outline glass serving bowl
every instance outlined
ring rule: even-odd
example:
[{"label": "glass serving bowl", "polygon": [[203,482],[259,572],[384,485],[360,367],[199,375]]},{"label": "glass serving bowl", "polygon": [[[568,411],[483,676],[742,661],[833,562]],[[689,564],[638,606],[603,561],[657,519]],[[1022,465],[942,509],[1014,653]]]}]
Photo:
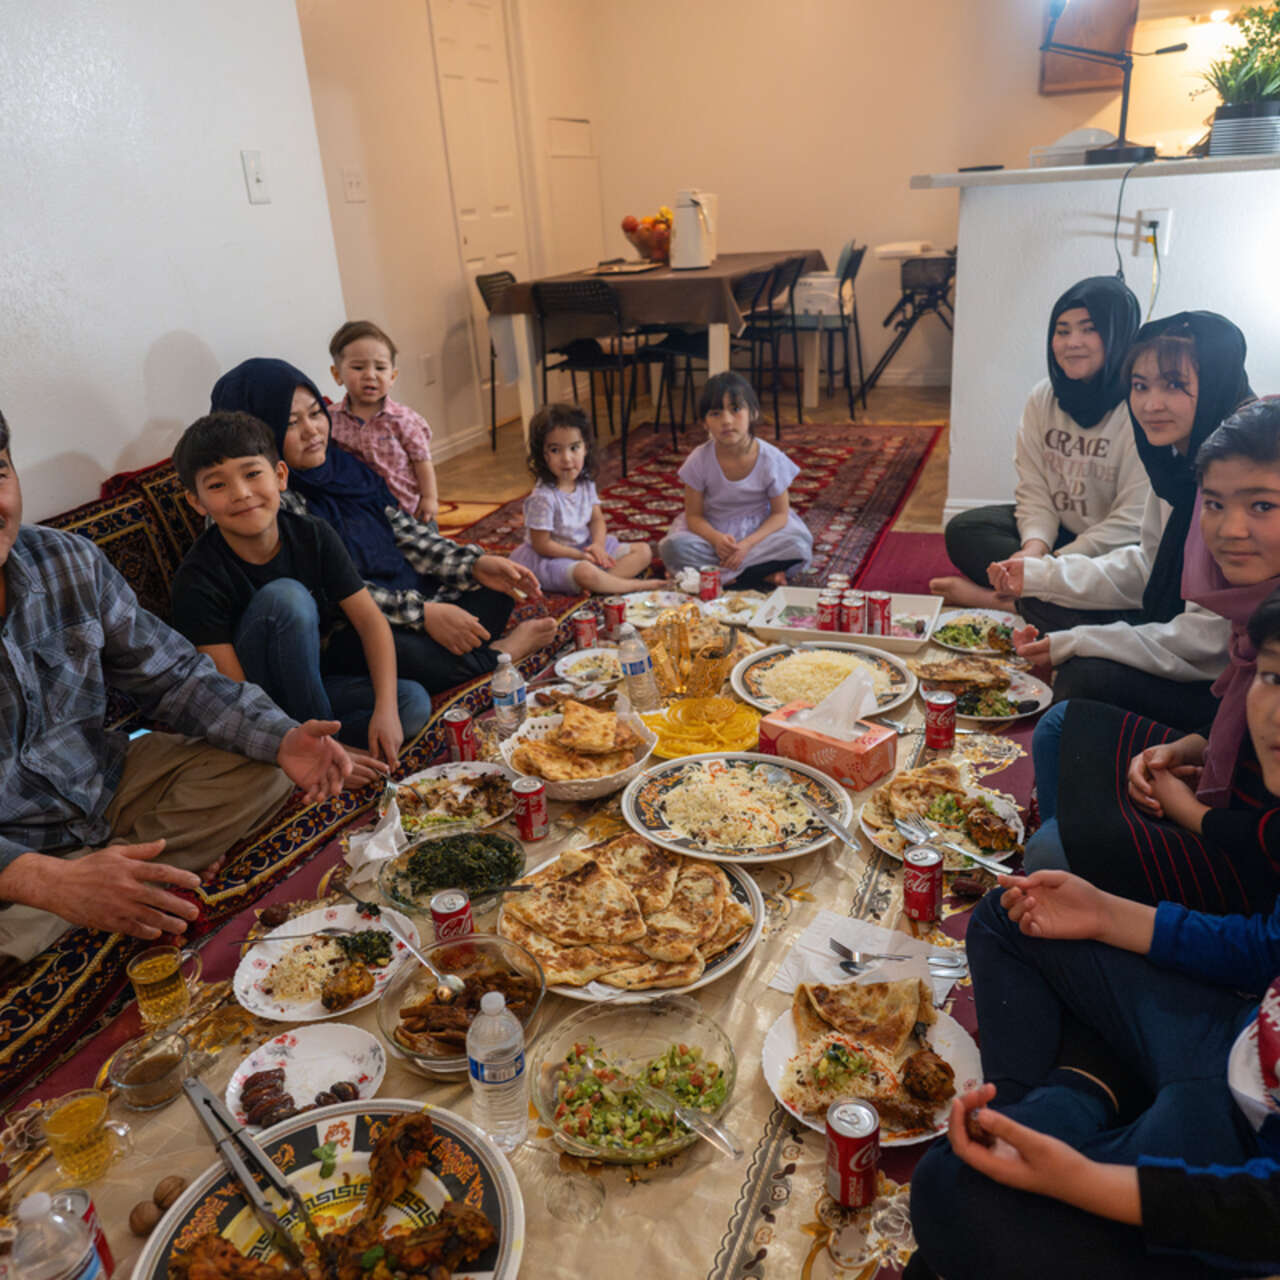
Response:
[{"label": "glass serving bowl", "polygon": [[[474,910],[485,911],[497,903],[498,895],[486,891],[511,882],[524,873],[525,850],[517,840],[501,833],[473,831],[433,835],[416,840],[404,851],[384,864],[378,875],[379,892],[388,904],[405,913],[421,916],[429,913],[431,897],[442,889],[462,888],[470,895]],[[493,852],[494,875],[471,878],[470,884],[467,876],[426,876],[415,885],[409,882],[406,869],[416,852],[424,858],[436,850],[461,841],[478,842]]]},{"label": "glass serving bowl", "polygon": [[[536,998],[523,1022],[526,1050],[536,1034],[546,990],[545,976],[537,959],[516,942],[494,935],[472,934],[458,939],[449,939],[422,947],[423,954],[442,972],[456,974],[465,979],[479,969],[491,969],[497,965],[527,977],[537,984]],[[443,1075],[464,1073],[467,1069],[466,1049],[434,1051],[414,1048],[396,1038],[401,1008],[431,993],[437,984],[430,972],[410,958],[387,986],[378,1002],[377,1017],[380,1030],[390,1053],[424,1074]],[[477,985],[473,993],[469,991],[460,997],[474,1017],[484,988]]]},{"label": "glass serving bowl", "polygon": [[626,1148],[598,1145],[588,1139],[567,1135],[557,1127],[555,1113],[559,1105],[556,1086],[566,1057],[577,1043],[591,1042],[605,1059],[636,1079],[644,1079],[648,1063],[665,1054],[673,1044],[699,1049],[703,1063],[718,1063],[726,1080],[726,1094],[719,1106],[705,1114],[717,1120],[729,1106],[736,1078],[736,1059],[731,1042],[717,1023],[703,1012],[695,1000],[685,996],[667,996],[645,1005],[605,1003],[589,1006],[569,1015],[544,1034],[527,1060],[531,1096],[542,1123],[552,1130],[556,1141],[564,1150],[581,1157],[613,1163],[649,1163],[677,1153],[698,1141],[696,1133],[684,1132],[655,1143]]}]

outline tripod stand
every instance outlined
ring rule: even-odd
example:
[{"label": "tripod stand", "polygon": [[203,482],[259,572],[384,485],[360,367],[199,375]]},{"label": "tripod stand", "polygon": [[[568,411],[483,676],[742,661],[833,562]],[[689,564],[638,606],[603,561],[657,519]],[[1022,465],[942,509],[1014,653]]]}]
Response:
[{"label": "tripod stand", "polygon": [[896,332],[890,344],[864,382],[861,393],[871,389],[921,318],[930,313],[936,314],[948,330],[952,330],[953,310],[950,295],[956,269],[956,256],[954,250],[945,256],[903,259],[900,267],[902,295],[883,322],[884,328],[896,323]]}]

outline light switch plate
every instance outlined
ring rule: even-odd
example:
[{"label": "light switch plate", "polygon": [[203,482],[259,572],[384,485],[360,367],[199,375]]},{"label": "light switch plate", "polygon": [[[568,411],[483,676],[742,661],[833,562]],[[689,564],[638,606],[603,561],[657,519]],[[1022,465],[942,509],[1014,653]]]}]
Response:
[{"label": "light switch plate", "polygon": [[344,200],[349,203],[360,203],[367,202],[367,192],[363,172],[360,168],[353,167],[345,167],[342,171],[344,188]]},{"label": "light switch plate", "polygon": [[271,199],[261,152],[254,150],[241,150],[241,157],[248,197],[250,204],[269,204]]}]

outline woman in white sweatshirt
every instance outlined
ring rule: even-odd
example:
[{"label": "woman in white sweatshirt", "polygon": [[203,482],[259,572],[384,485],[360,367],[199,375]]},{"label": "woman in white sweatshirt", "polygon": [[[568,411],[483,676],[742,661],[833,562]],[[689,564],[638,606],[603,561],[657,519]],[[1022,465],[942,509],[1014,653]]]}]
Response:
[{"label": "woman in white sweatshirt", "polygon": [[[932,579],[930,590],[959,605],[999,608],[1009,606],[988,585],[988,566],[1011,557],[1039,558],[1052,553],[1093,556],[1136,542],[1149,484],[1135,445],[1125,394],[1124,361],[1140,321],[1138,302],[1130,290],[1114,277],[1090,277],[1072,286],[1052,306],[1046,346],[1048,377],[1033,388],[1024,409],[1015,444],[1015,503],[983,507],[960,513],[946,527],[947,554],[964,575]],[[1046,630],[1076,624],[1076,611],[1025,599],[1024,617]],[[1100,621],[1110,621],[1123,614],[1114,612]]]},{"label": "woman in white sweatshirt", "polygon": [[1018,652],[1034,661],[1050,661],[1055,668],[1054,702],[1080,696],[1106,702],[1184,730],[1199,729],[1212,719],[1217,705],[1208,687],[1226,666],[1230,627],[1226,620],[1182,599],[1181,583],[1184,547],[1196,505],[1195,458],[1199,447],[1224,418],[1252,396],[1244,366],[1246,340],[1234,323],[1212,312],[1184,312],[1142,327],[1130,355],[1129,409],[1138,428],[1137,445],[1154,491],[1145,506],[1140,542],[1097,557],[1076,556],[1008,559],[991,567],[991,585],[1004,596],[1030,596],[1071,609],[1131,611],[1132,622],[1077,626],[1039,637],[1034,626],[1014,633]]}]

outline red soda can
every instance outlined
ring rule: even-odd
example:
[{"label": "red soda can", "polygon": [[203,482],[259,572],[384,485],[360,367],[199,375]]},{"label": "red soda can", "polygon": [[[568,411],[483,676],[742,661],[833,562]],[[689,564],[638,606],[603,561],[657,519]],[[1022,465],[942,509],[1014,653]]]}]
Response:
[{"label": "red soda can", "polygon": [[108,1280],[114,1270],[114,1260],[94,1204],[87,1190],[75,1188],[52,1196],[54,1207],[67,1213],[78,1215],[84,1222],[92,1238],[101,1263],[103,1276]]},{"label": "red soda can", "polygon": [[843,629],[841,623],[841,607],[839,597],[831,593],[824,593],[819,595],[817,602],[818,624],[818,629],[822,631],[838,631]]},{"label": "red soda can", "polygon": [[704,601],[714,600],[721,594],[721,568],[717,565],[701,567],[699,571],[699,598]]},{"label": "red soda can", "polygon": [[470,762],[478,759],[478,751],[472,714],[463,707],[454,707],[445,712],[442,718],[445,725],[451,760],[455,762]]},{"label": "red soda can", "polygon": [[892,598],[889,592],[868,592],[867,597],[867,615],[866,634],[887,636],[892,634]]},{"label": "red soda can", "polygon": [[836,573],[828,576],[825,585],[827,590],[834,590],[838,591],[842,594],[846,592],[850,589],[850,580],[849,575],[842,573]]},{"label": "red soda can", "polygon": [[908,849],[904,852],[903,911],[909,919],[924,922],[932,922],[940,919],[942,908],[943,874],[943,854],[926,844]]},{"label": "red soda can", "polygon": [[845,1207],[860,1208],[870,1205],[876,1199],[879,1156],[880,1122],[877,1111],[870,1103],[860,1099],[844,1099],[833,1102],[828,1109],[826,1119],[827,1152],[826,1167],[826,1190],[833,1200]]},{"label": "red soda can", "polygon": [[860,592],[849,592],[842,595],[840,607],[841,630],[848,633],[865,633],[867,629],[868,610],[866,596]]},{"label": "red soda can", "polygon": [[437,892],[429,902],[437,941],[466,937],[474,932],[474,924],[470,900],[465,890],[454,888]]},{"label": "red soda can", "polygon": [[597,616],[593,608],[584,608],[574,615],[572,620],[575,646],[578,650],[590,649],[597,645],[599,637],[599,629]]},{"label": "red soda can", "polygon": [[541,779],[523,776],[516,779],[512,785],[518,834],[521,841],[529,842],[543,839],[548,834],[549,822],[545,786]]},{"label": "red soda can", "polygon": [[603,599],[604,632],[611,637],[616,637],[618,631],[625,621],[626,609],[626,602],[623,596],[610,596]]},{"label": "red soda can", "polygon": [[928,749],[947,750],[954,746],[957,714],[956,709],[957,698],[954,693],[943,690],[927,690],[922,695],[925,705],[925,744]]}]

